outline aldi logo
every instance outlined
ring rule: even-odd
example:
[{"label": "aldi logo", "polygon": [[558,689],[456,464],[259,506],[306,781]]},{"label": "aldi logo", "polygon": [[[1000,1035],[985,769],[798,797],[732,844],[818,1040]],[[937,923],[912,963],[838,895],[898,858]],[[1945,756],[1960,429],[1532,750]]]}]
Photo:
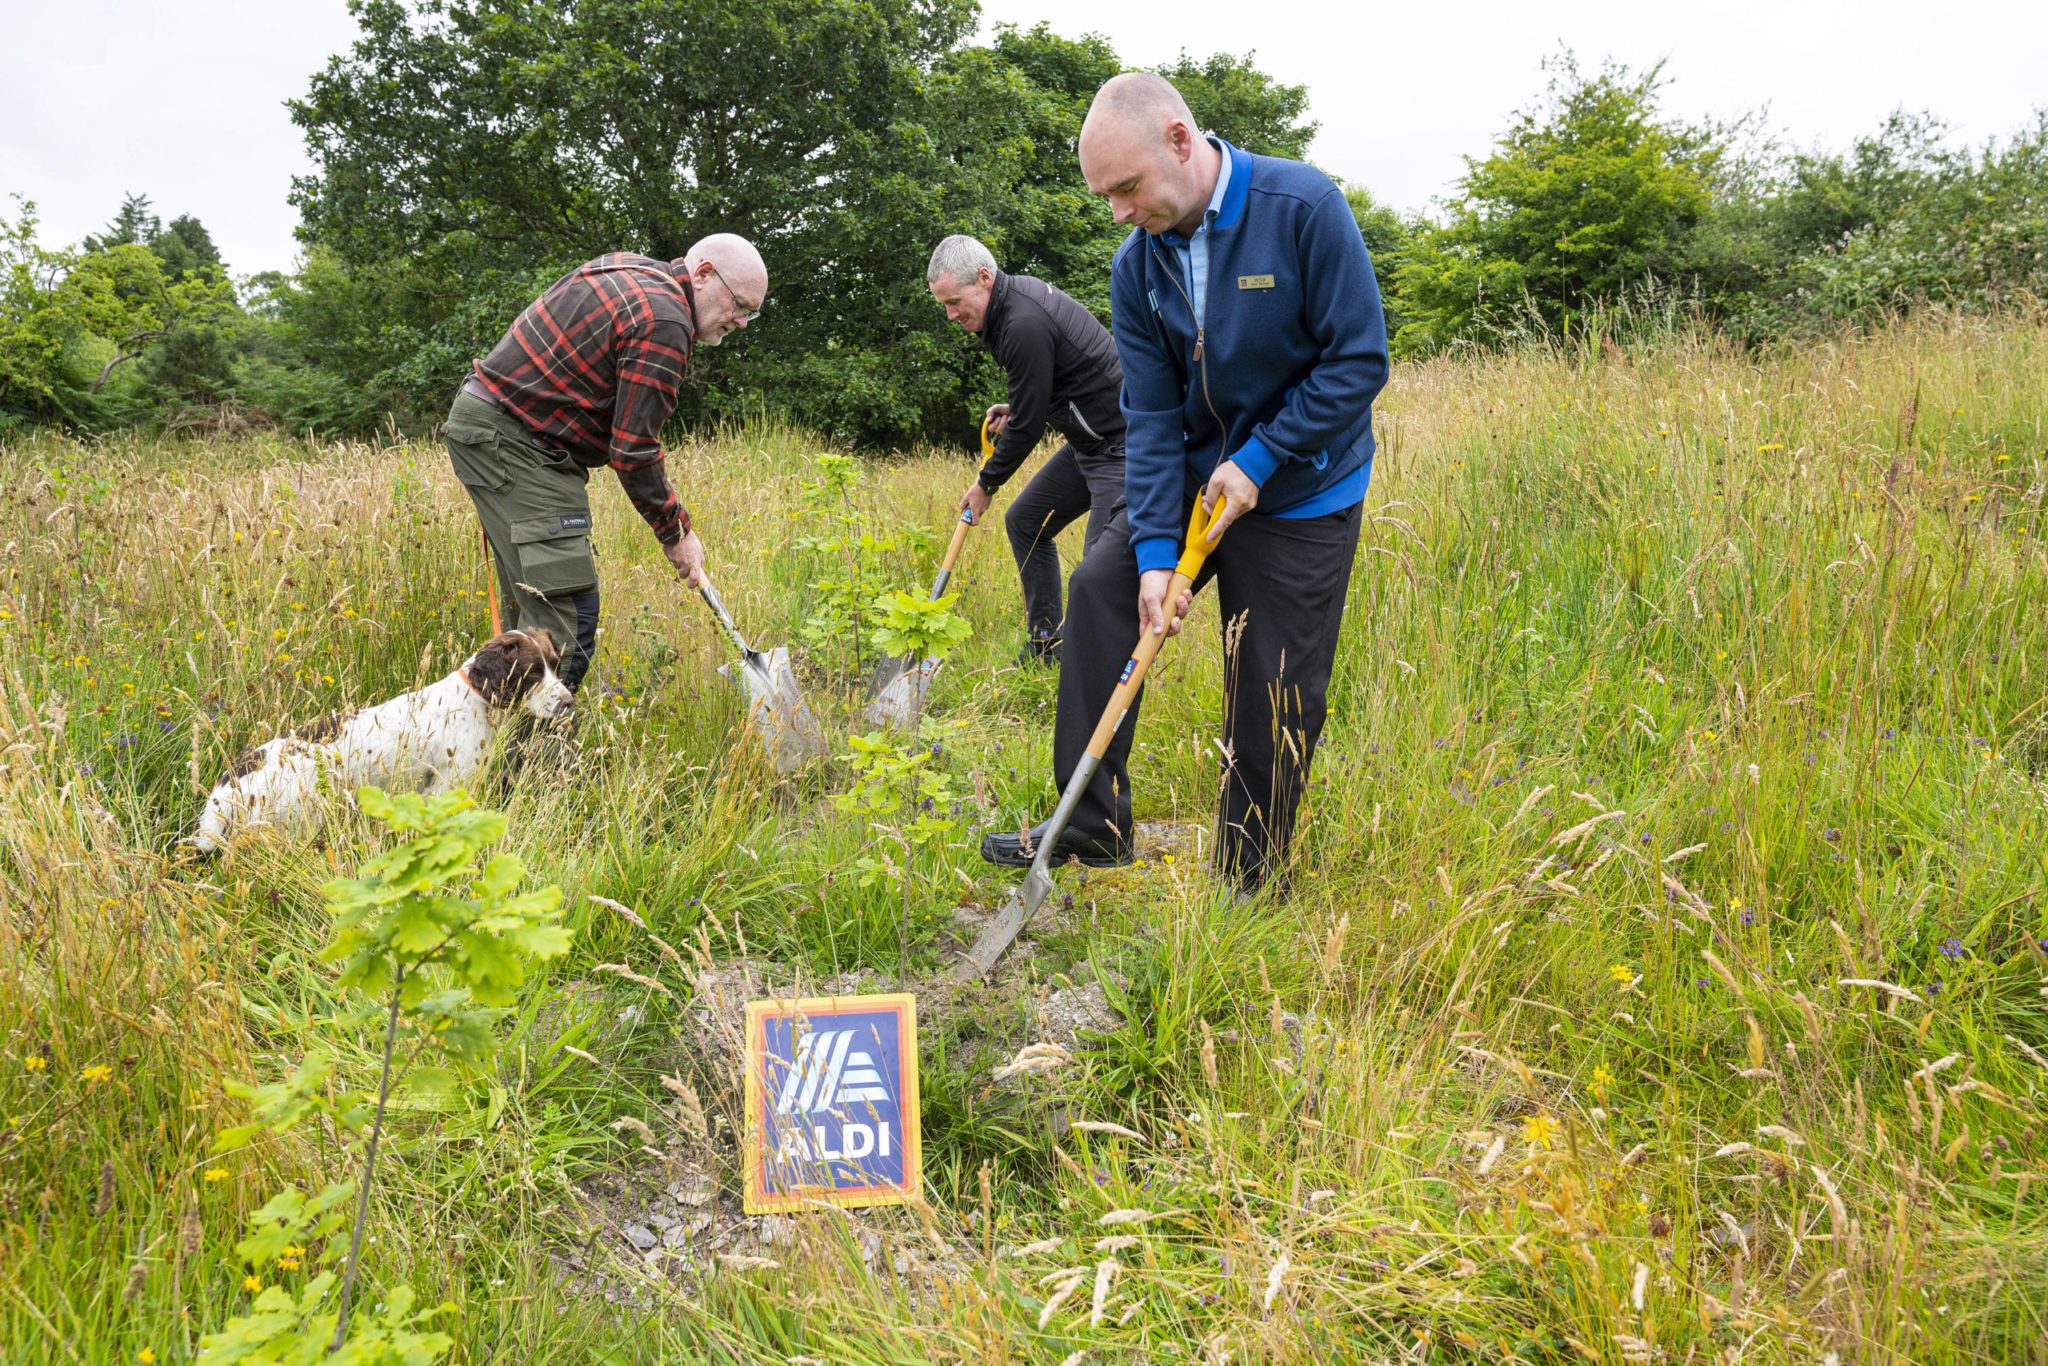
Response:
[{"label": "aldi logo", "polygon": [[849,1207],[919,1201],[921,1181],[914,997],[906,993],[876,996],[752,1002],[747,1007],[747,1213],[755,1214],[820,1202]]}]

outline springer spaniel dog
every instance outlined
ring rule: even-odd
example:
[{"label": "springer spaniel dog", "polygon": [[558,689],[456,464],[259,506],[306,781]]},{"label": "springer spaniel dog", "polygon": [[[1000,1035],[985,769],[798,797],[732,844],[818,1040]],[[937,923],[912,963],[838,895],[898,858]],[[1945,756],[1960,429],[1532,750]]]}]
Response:
[{"label": "springer spaniel dog", "polygon": [[364,785],[437,793],[470,782],[479,771],[496,728],[514,706],[543,721],[563,714],[574,698],[558,676],[559,650],[549,630],[514,630],[497,635],[451,674],[429,686],[345,717],[338,713],[260,745],[243,756],[211,791],[191,844],[206,853],[220,852],[242,831],[259,826],[298,823],[317,816],[323,778],[333,792],[350,793]]}]

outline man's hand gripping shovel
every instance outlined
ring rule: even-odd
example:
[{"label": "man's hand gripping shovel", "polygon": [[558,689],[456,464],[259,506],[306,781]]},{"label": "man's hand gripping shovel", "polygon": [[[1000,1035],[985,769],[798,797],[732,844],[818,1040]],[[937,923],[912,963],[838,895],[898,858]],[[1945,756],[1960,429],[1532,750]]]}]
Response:
[{"label": "man's hand gripping shovel", "polygon": [[[956,981],[985,976],[1040,907],[1052,889],[1051,868],[1059,840],[1139,690],[1166,636],[1142,630],[1119,684],[1108,703],[1040,841],[1024,880],[952,971]],[[1181,594],[1192,587],[1213,547],[1209,528],[1222,516],[1226,503],[1219,498],[1212,513],[1196,500],[1184,548],[1165,599],[1165,609],[1170,615]]]}]

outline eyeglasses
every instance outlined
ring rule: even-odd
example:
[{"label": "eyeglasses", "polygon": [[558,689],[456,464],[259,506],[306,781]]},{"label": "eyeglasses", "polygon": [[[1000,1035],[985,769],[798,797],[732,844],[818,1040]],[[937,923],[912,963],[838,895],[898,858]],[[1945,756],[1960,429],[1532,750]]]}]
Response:
[{"label": "eyeglasses", "polygon": [[742,321],[750,323],[760,316],[761,308],[757,306],[750,309],[741,303],[737,295],[723,277],[714,263],[707,261],[719,283],[725,288],[736,310],[738,310]]}]

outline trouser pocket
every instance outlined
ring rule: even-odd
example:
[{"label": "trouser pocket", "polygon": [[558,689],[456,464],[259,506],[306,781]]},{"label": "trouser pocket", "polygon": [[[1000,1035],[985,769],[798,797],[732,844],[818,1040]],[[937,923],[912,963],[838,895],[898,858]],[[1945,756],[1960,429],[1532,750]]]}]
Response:
[{"label": "trouser pocket", "polygon": [[467,487],[490,493],[502,491],[512,482],[512,474],[500,450],[500,434],[490,427],[451,420],[442,429],[456,477]]},{"label": "trouser pocket", "polygon": [[591,519],[587,510],[521,519],[511,522],[511,537],[518,566],[519,584],[543,599],[570,596],[590,590],[597,585],[597,572],[590,539]]}]

